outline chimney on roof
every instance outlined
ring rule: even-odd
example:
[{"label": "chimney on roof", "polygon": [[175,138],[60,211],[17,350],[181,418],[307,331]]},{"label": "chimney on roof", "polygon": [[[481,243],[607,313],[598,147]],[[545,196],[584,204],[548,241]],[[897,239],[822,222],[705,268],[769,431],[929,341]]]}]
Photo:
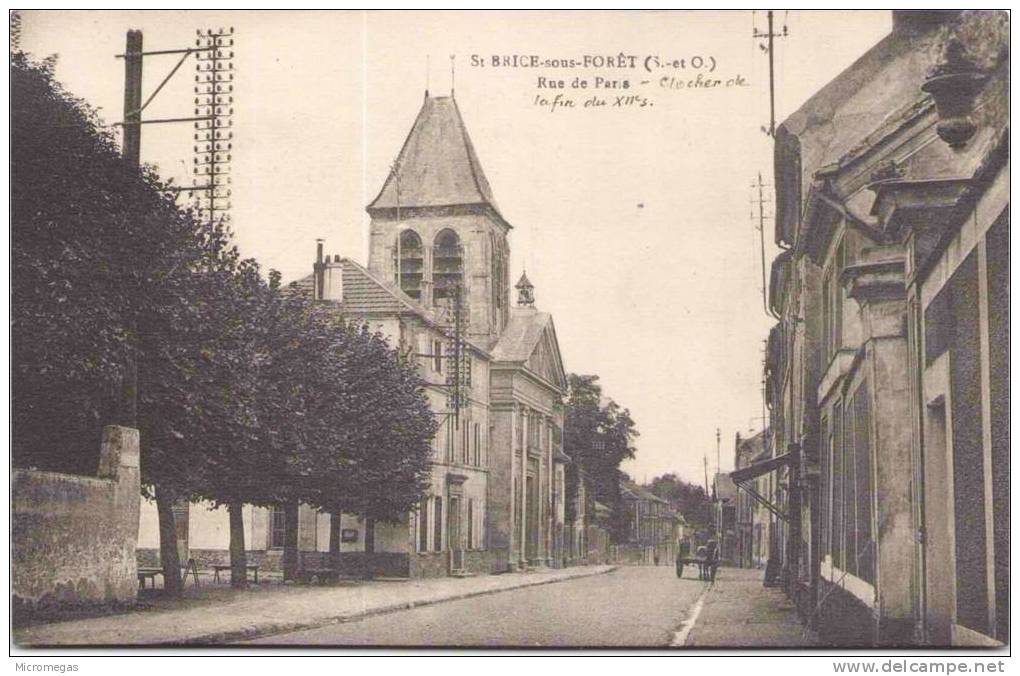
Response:
[{"label": "chimney on roof", "polygon": [[337,303],[343,302],[343,273],[340,255],[335,255],[331,258],[327,257],[323,272],[323,291],[322,300]]},{"label": "chimney on roof", "polygon": [[314,299],[320,301],[323,297],[324,263],[323,259],[324,241],[322,238],[316,238],[316,259],[313,266],[314,284]]},{"label": "chimney on roof", "polygon": [[314,265],[314,300],[319,301],[341,302],[343,296],[341,256],[337,254],[331,255],[324,255],[324,239],[318,238],[316,249],[316,261]]}]

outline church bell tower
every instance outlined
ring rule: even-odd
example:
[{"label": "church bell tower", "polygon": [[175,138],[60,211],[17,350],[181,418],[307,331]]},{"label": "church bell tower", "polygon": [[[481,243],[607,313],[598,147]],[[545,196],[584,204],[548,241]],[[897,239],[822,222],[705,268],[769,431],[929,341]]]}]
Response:
[{"label": "church bell tower", "polygon": [[466,321],[468,338],[487,348],[493,345],[505,326],[509,315],[509,223],[501,216],[453,96],[431,98],[427,92],[422,107],[376,199],[366,208],[371,218],[369,269],[381,278],[392,282],[412,299],[427,308],[442,312],[451,308],[459,292],[462,321]]}]

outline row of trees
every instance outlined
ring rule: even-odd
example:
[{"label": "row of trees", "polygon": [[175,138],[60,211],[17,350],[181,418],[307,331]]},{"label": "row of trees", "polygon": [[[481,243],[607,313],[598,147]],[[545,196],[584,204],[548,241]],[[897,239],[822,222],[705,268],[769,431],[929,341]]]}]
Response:
[{"label": "row of trees", "polygon": [[[178,206],[172,188],[150,169],[137,169],[121,159],[113,138],[90,107],[61,88],[53,76],[55,57],[39,62],[11,44],[12,219],[13,459],[15,466],[94,474],[102,425],[115,421],[139,427],[142,441],[141,469],[145,493],[155,499],[159,513],[161,554],[168,592],[178,592],[180,576],[172,504],[198,498],[229,508],[233,580],[238,586],[246,583],[241,505],[284,504],[294,526],[299,501],[330,512],[359,512],[370,521],[396,519],[417,503],[424,490],[435,423],[415,368],[375,333],[342,317],[331,305],[317,302],[281,285],[278,273],[264,274],[255,261],[241,258],[224,223],[208,223]],[[291,527],[284,567],[292,573],[296,562],[296,527]],[[339,551],[339,534],[334,531],[330,548]]]},{"label": "row of trees", "polygon": [[[598,375],[569,374],[568,378],[569,392],[564,421],[564,448],[574,461],[568,468],[566,479],[568,495],[576,495],[577,483],[586,477],[592,490],[590,497],[611,508],[610,535],[616,543],[626,538],[626,515],[620,491],[620,482],[624,476],[619,467],[624,460],[635,457],[634,441],[639,433],[628,409],[621,408],[614,400],[603,397]],[[573,505],[568,502],[568,521],[573,519]]]},{"label": "row of trees", "polygon": [[653,479],[647,487],[652,493],[668,501],[673,509],[683,514],[688,523],[697,530],[712,527],[714,517],[712,500],[702,486],[685,481],[673,473],[666,473]]}]

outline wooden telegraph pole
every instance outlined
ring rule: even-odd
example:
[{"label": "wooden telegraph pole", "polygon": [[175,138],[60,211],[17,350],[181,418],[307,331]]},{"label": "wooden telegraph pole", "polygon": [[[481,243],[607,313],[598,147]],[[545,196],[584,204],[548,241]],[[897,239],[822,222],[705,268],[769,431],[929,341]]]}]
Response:
[{"label": "wooden telegraph pole", "polygon": [[[134,167],[140,166],[140,150],[142,90],[142,60],[143,40],[142,31],[132,30],[127,32],[125,56],[125,83],[122,157]],[[117,406],[116,422],[120,425],[137,428],[137,321],[133,316],[128,319],[129,343]]]}]

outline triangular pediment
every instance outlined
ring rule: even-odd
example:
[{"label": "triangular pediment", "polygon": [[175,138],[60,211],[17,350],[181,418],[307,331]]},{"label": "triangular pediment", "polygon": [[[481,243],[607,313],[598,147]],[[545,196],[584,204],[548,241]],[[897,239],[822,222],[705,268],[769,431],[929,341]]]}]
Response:
[{"label": "triangular pediment", "polygon": [[567,383],[555,331],[550,320],[543,329],[540,337],[525,364],[528,369],[542,378],[562,389],[566,389]]}]

